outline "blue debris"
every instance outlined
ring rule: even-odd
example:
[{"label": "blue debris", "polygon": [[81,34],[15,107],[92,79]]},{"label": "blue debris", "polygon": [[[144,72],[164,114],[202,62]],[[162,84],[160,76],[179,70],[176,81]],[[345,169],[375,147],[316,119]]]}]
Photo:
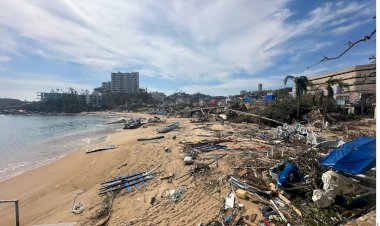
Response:
[{"label": "blue debris", "polygon": [[303,181],[303,178],[300,173],[298,167],[294,164],[286,160],[285,160],[282,165],[279,166],[273,169],[274,172],[277,172],[278,177],[277,186],[280,187],[291,187],[292,182],[293,183],[297,183]]}]

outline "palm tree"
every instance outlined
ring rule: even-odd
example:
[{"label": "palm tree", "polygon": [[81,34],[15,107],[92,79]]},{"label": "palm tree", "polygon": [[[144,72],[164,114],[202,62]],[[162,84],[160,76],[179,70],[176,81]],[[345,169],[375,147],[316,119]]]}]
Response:
[{"label": "palm tree", "polygon": [[300,101],[302,95],[307,92],[307,87],[309,84],[308,78],[305,76],[301,76],[297,77],[289,75],[287,75],[284,80],[284,85],[286,86],[288,80],[293,80],[294,85],[295,89],[295,93],[297,100],[297,119],[299,119]]},{"label": "palm tree", "polygon": [[[331,101],[334,95],[333,86],[336,85],[341,88],[344,87],[348,87],[348,85],[344,83],[343,83],[341,79],[335,79],[331,77],[321,86],[327,91],[326,100],[324,104],[323,112],[324,122],[325,124],[327,113],[328,105]],[[323,91],[322,94],[323,96]]]}]

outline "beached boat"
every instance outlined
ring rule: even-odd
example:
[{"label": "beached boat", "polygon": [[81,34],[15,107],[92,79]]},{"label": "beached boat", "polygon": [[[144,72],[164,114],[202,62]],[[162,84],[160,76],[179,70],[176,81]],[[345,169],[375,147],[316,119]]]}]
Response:
[{"label": "beached boat", "polygon": [[175,122],[170,124],[169,124],[165,126],[161,127],[155,130],[159,133],[165,133],[175,129],[179,127],[179,122]]},{"label": "beached boat", "polygon": [[140,118],[132,118],[134,119],[130,119],[126,121],[124,125],[124,129],[134,129],[140,127],[142,124],[142,122]]},{"label": "beached boat", "polygon": [[127,122],[127,120],[123,118],[121,118],[115,121],[109,122],[106,124],[112,124],[123,123]]}]

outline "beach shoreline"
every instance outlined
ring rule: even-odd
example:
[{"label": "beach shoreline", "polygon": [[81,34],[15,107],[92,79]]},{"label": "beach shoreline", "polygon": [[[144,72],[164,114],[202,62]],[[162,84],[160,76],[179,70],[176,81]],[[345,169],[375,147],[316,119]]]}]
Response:
[{"label": "beach shoreline", "polygon": [[[35,148],[42,150],[47,149],[42,153],[36,153],[41,154],[41,158],[37,158],[29,160],[24,160],[18,163],[13,163],[3,167],[0,173],[0,182],[19,175],[42,166],[56,162],[65,156],[84,147],[88,147],[102,143],[107,140],[109,135],[114,133],[122,129],[122,124],[118,128],[115,124],[113,127],[109,126],[102,128],[97,128],[89,130],[84,130],[80,132],[77,131],[73,133],[64,133],[57,135],[59,136],[48,137],[42,140],[38,140],[33,143],[26,146],[26,149]],[[107,112],[84,112],[86,113],[74,114],[70,114],[69,116],[79,117],[82,115],[87,116],[85,115],[103,116],[104,120],[111,121],[115,120],[120,115],[114,115]],[[60,149],[49,154],[50,149],[57,144]],[[105,126],[107,123],[103,123],[99,124],[93,124],[96,125],[101,125]],[[52,117],[57,116],[62,116],[60,115],[52,115]]]},{"label": "beach shoreline", "polygon": [[[37,203],[41,203],[37,200],[45,200],[46,196],[42,194],[49,190],[56,190],[52,193],[60,193],[59,184],[63,182],[74,191],[76,186],[72,184],[80,184],[80,180],[68,179],[74,177],[76,171],[80,172],[86,169],[85,166],[91,166],[85,163],[87,159],[92,160],[105,153],[97,153],[85,155],[85,151],[89,148],[108,144],[116,144],[122,147],[125,143],[120,136],[127,132],[131,134],[137,131],[116,130],[106,136],[105,140],[89,145],[84,145],[73,150],[67,152],[53,160],[49,161],[44,164],[38,165],[0,180],[0,200],[14,199],[18,199],[20,203],[20,217],[22,225],[26,225],[45,222],[41,221],[35,220],[36,216],[42,216],[47,212],[43,210],[49,205],[43,208],[36,207]],[[7,205],[0,205],[0,225],[14,225],[14,210]],[[146,117],[150,116],[146,114],[132,113],[123,113],[97,112],[96,115],[110,115],[124,117],[131,117],[136,115],[140,115]],[[102,171],[107,172],[111,167],[119,161],[110,160],[106,168]],[[132,143],[137,141],[132,137],[138,137],[138,133],[128,139],[127,143]],[[72,218],[72,213],[68,212],[68,218]],[[52,198],[59,203],[63,200]],[[110,150],[115,154],[119,151]],[[31,203],[36,200],[36,204]],[[96,184],[93,180],[92,185]],[[89,187],[90,183],[85,186]],[[55,183],[55,187],[51,185]],[[122,128],[122,123],[119,127]]]}]

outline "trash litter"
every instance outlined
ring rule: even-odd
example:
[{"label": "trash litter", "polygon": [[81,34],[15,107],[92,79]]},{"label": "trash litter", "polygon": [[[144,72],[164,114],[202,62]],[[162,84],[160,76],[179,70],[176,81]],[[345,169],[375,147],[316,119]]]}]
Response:
[{"label": "trash litter", "polygon": [[261,190],[241,181],[237,179],[232,176],[229,176],[227,179],[229,183],[230,183],[236,187],[247,191],[247,192],[266,195],[271,195],[272,193],[271,191],[267,191]]},{"label": "trash litter", "polygon": [[138,188],[140,184],[144,184],[149,180],[150,180],[154,178],[154,171],[158,169],[161,165],[148,172],[134,173],[126,176],[116,177],[115,178],[108,181],[102,183],[100,188],[99,189],[99,195],[103,195],[109,192],[111,192],[126,188],[129,192],[133,191],[133,187],[134,187]]},{"label": "trash litter", "polygon": [[159,178],[162,180],[163,180],[167,179],[169,183],[171,183],[175,175],[176,174],[172,173],[170,175],[163,177]]},{"label": "trash litter", "polygon": [[194,163],[193,162],[193,161],[192,157],[188,156],[187,155],[184,159],[184,163],[187,165]]},{"label": "trash litter", "polygon": [[83,204],[80,200],[78,203],[75,203],[76,199],[79,195],[83,193],[83,192],[84,191],[80,192],[77,194],[75,196],[73,201],[72,212],[76,214],[81,214],[84,210],[85,209]]},{"label": "trash litter", "polygon": [[121,164],[118,168],[119,169],[127,165],[129,163],[123,163],[125,164]]},{"label": "trash litter", "polygon": [[226,149],[227,147],[223,145],[219,145],[211,142],[206,141],[208,142],[190,143],[185,143],[184,146],[184,152],[188,155],[194,158],[196,158],[198,154],[212,151],[222,149]]},{"label": "trash litter", "polygon": [[202,143],[193,145],[193,150],[197,151],[198,152],[207,152],[220,149],[224,149],[227,148],[226,146],[222,145],[215,144],[207,142],[206,143]]},{"label": "trash litter", "polygon": [[97,152],[106,150],[115,149],[119,146],[117,145],[107,145],[105,146],[97,147],[89,149],[86,152],[86,154]]},{"label": "trash litter", "polygon": [[345,144],[345,142],[340,140],[331,140],[327,141],[324,141],[319,143],[314,147],[317,148],[337,148],[344,144]]},{"label": "trash litter", "polygon": [[157,129],[155,130],[159,133],[165,133],[173,130],[179,127],[179,122],[175,122],[164,126]]},{"label": "trash litter", "polygon": [[163,150],[168,153],[171,152],[171,148],[167,147]]},{"label": "trash litter", "polygon": [[72,212],[76,214],[81,214],[84,210],[84,206],[82,202],[79,202],[75,204],[72,209]]},{"label": "trash litter", "polygon": [[313,191],[313,195],[312,200],[316,203],[318,207],[323,208],[330,206],[334,202],[336,195],[348,194],[353,192],[358,189],[358,187],[355,182],[348,178],[344,176],[333,171],[326,171],[322,176],[323,186],[323,190],[318,189]]},{"label": "trash litter", "polygon": [[242,199],[247,199],[248,197],[248,192],[244,190],[240,189],[237,189],[236,192],[236,196]]},{"label": "trash litter", "polygon": [[303,141],[305,143],[313,145],[317,144],[317,136],[313,131],[309,131],[304,127],[300,124],[298,123],[294,126],[290,126],[286,123],[282,125],[284,126],[278,126],[276,130],[275,139],[282,139],[286,140],[290,142],[297,140]]},{"label": "trash litter", "polygon": [[228,196],[225,198],[225,202],[224,209],[227,209],[234,208],[235,200],[235,194],[234,196],[233,192],[230,192]]},{"label": "trash litter", "polygon": [[172,195],[171,194],[171,199],[173,203],[175,203],[181,199],[181,198],[185,192],[186,191],[185,188],[179,187],[181,188],[176,189]]},{"label": "trash litter", "polygon": [[154,136],[148,137],[138,138],[137,141],[144,141],[151,140],[162,139],[165,137],[161,135],[159,136]]}]

